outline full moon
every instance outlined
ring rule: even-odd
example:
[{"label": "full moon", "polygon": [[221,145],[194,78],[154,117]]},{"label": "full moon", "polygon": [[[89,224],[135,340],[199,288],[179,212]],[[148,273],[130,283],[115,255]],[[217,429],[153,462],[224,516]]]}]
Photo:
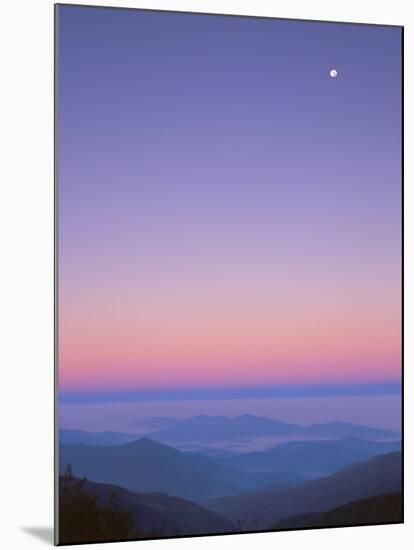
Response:
[{"label": "full moon", "polygon": [[335,69],[331,69],[329,75],[330,73],[330,77],[332,78],[336,78],[338,74],[337,70]]}]

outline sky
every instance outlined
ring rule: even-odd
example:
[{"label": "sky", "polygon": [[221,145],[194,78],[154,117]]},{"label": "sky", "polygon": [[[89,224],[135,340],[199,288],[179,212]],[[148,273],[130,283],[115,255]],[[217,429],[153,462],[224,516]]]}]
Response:
[{"label": "sky", "polygon": [[[256,394],[264,389],[321,388],[369,388],[397,388],[401,380],[401,36],[400,28],[62,6],[59,10],[58,55],[59,305],[59,387],[62,395],[136,392],[147,396],[194,395],[203,390],[223,396],[239,391]],[[329,77],[331,67],[339,71],[336,80]]]}]

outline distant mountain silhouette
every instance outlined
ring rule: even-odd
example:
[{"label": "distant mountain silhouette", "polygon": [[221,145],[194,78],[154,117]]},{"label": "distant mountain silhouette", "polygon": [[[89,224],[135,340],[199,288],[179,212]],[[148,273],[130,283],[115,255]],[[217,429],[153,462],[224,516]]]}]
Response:
[{"label": "distant mountain silhouette", "polygon": [[275,529],[294,529],[308,527],[324,527],[347,526],[367,524],[401,523],[403,518],[402,511],[402,494],[400,492],[376,496],[352,502],[329,511],[321,513],[310,513],[292,517],[281,521],[272,526]]},{"label": "distant mountain silhouette", "polygon": [[270,528],[283,519],[289,517],[312,512],[324,512],[351,502],[372,496],[402,491],[402,464],[401,451],[377,456],[369,460],[349,466],[330,476],[306,482],[299,486],[284,492],[271,492],[251,494],[244,494],[216,499],[205,502],[205,506],[219,514],[239,523],[242,527],[249,530]]},{"label": "distant mountain silhouette", "polygon": [[100,446],[120,445],[131,442],[137,439],[137,434],[108,431],[100,432],[91,432],[80,430],[71,430],[61,429],[59,432],[59,440],[60,444],[65,444],[69,445],[74,444],[82,444]]},{"label": "distant mountain silhouette", "polygon": [[[62,472],[68,464],[72,464],[74,475],[80,477],[86,476],[90,480],[98,482],[115,484],[133,491],[146,492],[161,492],[196,501],[252,490],[270,482],[280,479],[280,474],[261,472],[243,472],[224,464],[217,459],[198,454],[185,453],[144,436],[131,443],[116,446],[60,445],[60,468]],[[289,480],[287,475],[282,478]]]},{"label": "distant mountain silhouette", "polygon": [[338,438],[352,436],[368,440],[376,440],[400,438],[400,434],[392,431],[344,422],[334,421],[334,422],[314,424],[304,427],[305,432],[314,437],[333,437]]},{"label": "distant mountain silhouette", "polygon": [[223,459],[225,463],[246,471],[286,472],[290,474],[297,474],[309,477],[320,477],[334,472],[353,463],[368,459],[378,454],[400,450],[401,442],[383,442],[369,441],[354,437],[347,437],[338,440],[292,441],[278,445],[265,451],[240,454]]},{"label": "distant mountain silhouette", "polygon": [[239,440],[243,438],[274,437],[281,437],[301,439],[320,438],[337,439],[347,437],[356,437],[368,440],[396,440],[400,438],[400,434],[380,429],[340,422],[332,422],[324,424],[315,424],[308,426],[301,426],[278,421],[264,417],[251,415],[244,415],[233,417],[200,415],[189,419],[180,420],[167,417],[157,417],[134,422],[135,427],[143,429],[141,434],[117,432],[111,431],[95,432],[61,429],[59,435],[61,444],[74,444],[81,443],[98,446],[119,445],[131,442],[144,435],[158,441],[185,447],[191,444],[193,448],[212,455],[224,454],[223,449],[219,453],[213,449],[201,448],[210,442]]},{"label": "distant mountain silhouette", "polygon": [[[192,502],[160,493],[135,493],[114,485],[105,484],[86,481],[84,485],[85,490],[91,494],[96,495],[98,505],[103,506],[110,504],[115,500],[117,508],[127,510],[132,516],[135,524],[134,531],[138,534],[138,538],[186,535],[232,532],[237,530],[234,523]],[[61,494],[67,484],[76,484],[79,480],[75,478],[71,480],[60,476],[60,490]],[[136,538],[136,534],[130,538]],[[64,516],[61,521],[65,521]]]},{"label": "distant mountain silhouette", "polygon": [[227,440],[248,436],[255,437],[274,435],[288,435],[298,428],[292,424],[276,421],[268,418],[249,415],[243,415],[231,418],[223,416],[217,416],[199,415],[192,418],[179,421],[173,425],[162,430],[150,434],[152,438],[169,441],[194,441]]},{"label": "distant mountain silhouette", "polygon": [[310,438],[320,437],[329,438],[340,438],[350,436],[359,437],[369,440],[398,439],[400,434],[386,430],[342,422],[332,422],[324,424],[314,424],[307,426],[300,426],[271,419],[265,417],[250,415],[244,415],[233,417],[200,415],[192,418],[178,421],[163,429],[147,434],[153,439],[169,443],[174,442],[205,442],[217,440],[230,440],[245,437],[264,437],[268,436]]}]

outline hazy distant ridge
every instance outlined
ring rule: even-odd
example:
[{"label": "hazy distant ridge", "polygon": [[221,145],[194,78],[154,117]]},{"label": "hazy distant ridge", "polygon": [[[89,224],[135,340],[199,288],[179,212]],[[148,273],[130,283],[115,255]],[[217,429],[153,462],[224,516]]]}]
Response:
[{"label": "hazy distant ridge", "polygon": [[[341,438],[351,436],[369,440],[398,439],[400,434],[392,431],[342,422],[321,423],[304,426],[282,422],[261,416],[247,415],[233,417],[200,415],[188,419],[180,420],[163,417],[150,419],[133,423],[137,427],[141,426],[146,429],[141,433],[157,440],[168,443],[181,442],[197,442],[206,443],[211,441],[232,440],[244,437],[254,438],[271,436],[280,437],[311,438]],[[60,442],[65,444],[82,443],[97,445],[112,445],[126,443],[138,438],[139,434],[110,432],[101,432],[95,433],[76,430],[60,430]]]}]

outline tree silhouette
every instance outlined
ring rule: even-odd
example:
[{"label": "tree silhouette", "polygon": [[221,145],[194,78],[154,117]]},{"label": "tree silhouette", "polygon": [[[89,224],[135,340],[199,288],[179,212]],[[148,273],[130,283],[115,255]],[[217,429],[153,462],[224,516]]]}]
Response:
[{"label": "tree silhouette", "polygon": [[122,540],[140,538],[140,534],[134,529],[135,521],[130,511],[120,506],[118,498],[115,494],[111,494],[108,502],[102,503],[98,502],[98,496],[86,487],[87,479],[78,479],[74,478],[70,463],[65,470],[65,474],[61,479],[60,486],[61,486],[59,502],[59,540],[60,544]]}]

